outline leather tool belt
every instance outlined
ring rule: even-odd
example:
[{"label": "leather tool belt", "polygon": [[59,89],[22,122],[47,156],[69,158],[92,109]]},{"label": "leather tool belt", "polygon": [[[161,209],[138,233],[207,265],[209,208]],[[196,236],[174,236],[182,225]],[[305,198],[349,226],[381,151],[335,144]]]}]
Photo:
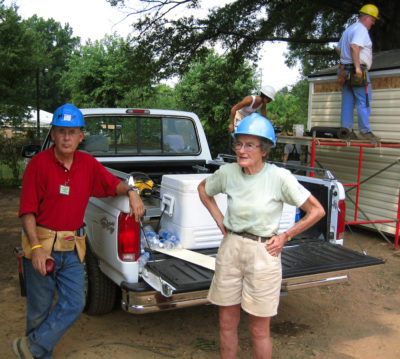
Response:
[{"label": "leather tool belt", "polygon": [[340,86],[343,86],[346,81],[346,77],[345,66],[346,65],[342,64],[339,67],[339,71],[337,81]]},{"label": "leather tool belt", "polygon": [[269,240],[272,237],[266,237],[254,235],[250,233],[246,232],[235,232],[231,231],[231,233],[247,238],[252,240],[261,242],[263,243]]},{"label": "leather tool belt", "polygon": [[[82,263],[85,257],[86,247],[86,233],[83,233],[83,230],[69,231],[55,231],[41,226],[37,226],[37,233],[40,244],[43,245],[43,249],[47,252],[48,255],[51,255],[52,250],[57,251],[72,251],[76,249],[79,258]],[[25,258],[31,259],[32,255],[31,250],[31,245],[26,235],[23,230],[22,235],[22,242],[23,254]]]},{"label": "leather tool belt", "polygon": [[[363,64],[361,64],[362,77],[356,77],[355,74],[355,68],[353,64],[341,64],[339,68],[338,81],[339,85],[343,86],[344,82],[345,83],[350,86],[355,87],[363,87],[368,85],[367,74],[367,66]],[[345,70],[349,71],[346,74]]]},{"label": "leather tool belt", "polygon": [[350,69],[347,80],[349,85],[353,87],[363,87],[368,85],[368,83],[366,73],[366,69],[363,67],[361,67],[362,75],[361,77],[356,77],[355,74],[355,69]]}]

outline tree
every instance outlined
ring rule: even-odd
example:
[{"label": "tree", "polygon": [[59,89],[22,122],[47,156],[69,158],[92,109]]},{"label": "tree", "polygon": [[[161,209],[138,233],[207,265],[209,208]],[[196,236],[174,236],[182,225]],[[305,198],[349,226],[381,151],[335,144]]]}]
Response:
[{"label": "tree", "polygon": [[64,85],[71,95],[71,101],[76,105],[82,107],[115,107],[119,100],[123,99],[125,91],[129,91],[130,86],[133,82],[132,74],[128,68],[127,48],[123,39],[117,36],[107,36],[102,40],[93,42],[89,41],[85,45],[81,46],[79,51],[74,54],[68,62],[68,71],[64,73],[63,80]]},{"label": "tree", "polygon": [[35,108],[37,96],[40,95],[40,108],[52,112],[62,104],[64,103],[68,95],[61,81],[62,74],[67,70],[66,64],[80,43],[80,38],[71,36],[73,32],[68,23],[63,26],[52,18],[46,20],[35,15],[23,22],[27,28],[35,34],[35,46],[38,53],[37,61],[35,70],[31,73],[30,80],[31,84],[30,88],[31,106]]},{"label": "tree", "polygon": [[0,3],[0,124],[7,122],[13,124],[20,123],[27,114],[27,105],[29,102],[29,94],[27,91],[29,77],[33,73],[36,67],[37,55],[35,44],[35,36],[33,32],[26,29],[18,15],[15,7],[5,8],[2,0]]},{"label": "tree", "polygon": [[179,109],[195,112],[199,117],[205,130],[213,155],[221,152],[226,153],[228,142],[228,132],[229,116],[232,106],[244,97],[248,95],[258,87],[258,80],[255,75],[254,67],[247,63],[237,66],[231,60],[228,56],[220,56],[211,51],[204,60],[194,62],[191,66],[189,71],[183,76],[181,81],[176,86],[176,96]]},{"label": "tree", "polygon": [[308,101],[308,93],[309,85],[307,80],[303,79],[296,83],[290,91],[287,87],[280,90],[275,96],[275,100],[268,105],[268,113],[271,114],[270,119],[274,125],[282,131],[289,132],[293,130],[293,124],[302,124],[307,125]]},{"label": "tree", "polygon": [[[72,37],[72,30],[68,24],[63,27],[52,19],[46,20],[34,16],[27,20],[22,20],[17,12],[18,8],[13,4],[7,9],[0,0],[0,123],[1,118],[14,126],[21,124],[29,115],[30,109],[38,107],[52,112],[65,100],[66,94],[62,92],[62,86],[60,82],[61,74],[65,69],[67,60],[80,40]],[[43,77],[45,69],[47,73]]]},{"label": "tree", "polygon": [[147,65],[144,59],[138,60],[134,53],[126,41],[122,38],[116,35],[110,35],[99,41],[92,42],[88,41],[85,45],[81,46],[79,51],[74,54],[68,62],[68,71],[64,73],[63,80],[64,85],[71,95],[72,102],[78,106],[83,107],[94,107],[98,106],[109,107],[121,106],[125,102],[125,98],[132,99],[132,93],[137,93],[141,100],[151,95],[148,90],[152,83],[151,79],[147,78]]},{"label": "tree", "polygon": [[[336,1],[320,0],[236,0],[218,8],[213,8],[204,19],[191,16],[174,18],[170,14],[179,6],[197,8],[201,6],[201,0],[167,0],[163,1],[143,0],[145,7],[134,12],[142,17],[134,24],[138,35],[138,46],[144,49],[153,49],[160,68],[166,76],[186,69],[195,56],[204,55],[205,49],[218,43],[228,52],[234,54],[233,59],[239,62],[243,59],[255,59],[260,46],[266,41],[285,41],[289,43],[288,63],[292,64],[298,60],[302,63],[304,75],[338,61],[331,44],[338,41],[346,26],[351,22],[355,21],[357,12],[366,1],[360,0],[340,0]],[[371,31],[375,51],[394,49],[400,47],[400,3],[396,0],[376,0],[383,21],[378,22]],[[108,0],[112,6],[124,6],[129,0]]]}]

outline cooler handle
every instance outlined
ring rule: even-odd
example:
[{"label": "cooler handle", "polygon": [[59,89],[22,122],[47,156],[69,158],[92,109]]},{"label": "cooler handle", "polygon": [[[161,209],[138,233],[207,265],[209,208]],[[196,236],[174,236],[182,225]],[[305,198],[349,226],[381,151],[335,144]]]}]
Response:
[{"label": "cooler handle", "polygon": [[174,208],[175,198],[172,196],[167,194],[163,194],[161,204],[161,211],[167,211],[167,214],[171,217],[172,217]]}]

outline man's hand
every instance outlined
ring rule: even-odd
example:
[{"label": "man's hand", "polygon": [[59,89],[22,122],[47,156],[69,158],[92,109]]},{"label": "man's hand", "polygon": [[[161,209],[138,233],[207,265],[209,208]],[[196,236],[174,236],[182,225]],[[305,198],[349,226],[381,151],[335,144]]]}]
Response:
[{"label": "man's hand", "polygon": [[130,216],[135,215],[135,220],[138,222],[145,212],[145,206],[138,193],[134,191],[129,191],[128,194],[129,198],[130,212]]},{"label": "man's hand", "polygon": [[35,270],[36,270],[43,276],[47,275],[46,270],[46,260],[47,258],[51,258],[46,252],[43,248],[37,248],[32,251],[32,264]]},{"label": "man's hand", "polygon": [[362,77],[362,71],[360,67],[359,67],[355,69],[355,77],[360,78]]}]

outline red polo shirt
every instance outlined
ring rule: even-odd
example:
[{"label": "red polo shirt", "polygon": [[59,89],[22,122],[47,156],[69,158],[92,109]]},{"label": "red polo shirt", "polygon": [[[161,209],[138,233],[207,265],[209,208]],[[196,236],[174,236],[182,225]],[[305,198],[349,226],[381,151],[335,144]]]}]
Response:
[{"label": "red polo shirt", "polygon": [[102,197],[115,196],[116,187],[120,181],[92,156],[83,152],[75,151],[73,163],[70,170],[66,169],[62,163],[57,159],[54,153],[54,145],[52,147],[34,156],[29,163],[24,173],[20,202],[19,216],[30,213],[35,213],[37,224],[55,230],[76,230],[82,226],[85,211],[90,197]]}]

